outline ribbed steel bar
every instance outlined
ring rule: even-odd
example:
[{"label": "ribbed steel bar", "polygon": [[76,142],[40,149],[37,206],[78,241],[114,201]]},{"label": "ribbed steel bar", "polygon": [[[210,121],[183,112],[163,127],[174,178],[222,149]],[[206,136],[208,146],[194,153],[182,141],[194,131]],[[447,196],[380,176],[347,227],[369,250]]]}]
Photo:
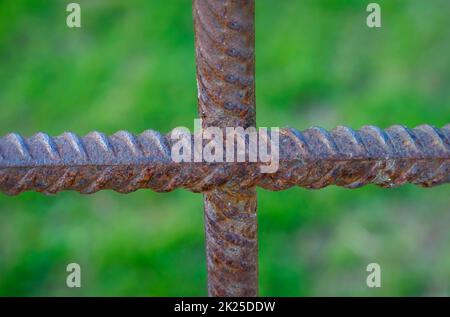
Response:
[{"label": "ribbed steel bar", "polygon": [[[204,127],[248,127],[255,126],[256,119],[255,115],[254,50],[255,39],[254,20],[254,0],[225,0],[221,1],[193,0],[193,13],[195,29],[195,37],[199,114],[203,121]],[[256,191],[254,187],[241,188],[239,182],[229,182],[226,186],[212,189],[204,194],[205,229],[206,233],[206,250],[208,273],[208,292],[210,296],[256,296],[258,289],[258,247],[257,238]]]},{"label": "ribbed steel bar", "polygon": [[[450,124],[440,129],[427,125],[422,125],[412,129],[401,126],[393,126],[385,130],[372,126],[366,126],[357,131],[342,126],[330,131],[315,127],[301,132],[290,128],[280,129],[279,148],[279,168],[274,174],[261,173],[260,166],[266,163],[191,163],[187,162],[175,163],[171,158],[171,149],[174,143],[170,134],[165,135],[149,130],[137,135],[122,131],[108,137],[95,131],[81,138],[70,132],[54,138],[40,132],[29,138],[24,138],[17,134],[10,134],[0,139],[0,191],[13,195],[30,190],[51,194],[64,190],[74,190],[87,194],[106,189],[110,189],[126,193],[142,188],[147,188],[160,192],[172,191],[177,188],[184,188],[196,192],[204,192],[216,188],[226,189],[229,183],[239,183],[242,188],[262,187],[271,190],[280,190],[295,186],[315,189],[330,185],[335,185],[353,188],[368,184],[374,184],[384,187],[393,187],[408,183],[428,187],[450,182]],[[191,135],[191,148],[195,146]]]},{"label": "ribbed steel bar", "polygon": [[[40,132],[28,139],[13,133],[0,139],[0,191],[12,195],[31,190],[51,194],[64,190],[73,190],[87,194],[106,189],[126,193],[142,188],[163,192],[181,188],[204,193],[206,244],[208,275],[208,291],[211,296],[257,296],[258,273],[256,194],[255,187],[259,186],[271,190],[282,190],[295,185],[313,189],[333,185],[355,188],[367,184],[391,187],[409,183],[427,187],[450,182],[450,124],[440,129],[427,125],[422,125],[412,129],[401,126],[393,126],[385,130],[372,126],[364,126],[358,132],[346,127],[338,127],[330,132],[316,126],[301,132],[290,128],[280,129],[278,147],[269,150],[279,152],[278,168],[272,173],[263,173],[260,168],[268,164],[259,162],[195,162],[196,135],[189,135],[192,152],[189,162],[176,162],[170,153],[178,139],[171,133],[164,135],[150,129],[137,136],[123,130],[109,137],[95,131],[83,137],[68,132],[54,138]],[[195,31],[199,114],[203,121],[203,127],[255,127],[254,39],[254,0],[193,0],[193,11]]]}]

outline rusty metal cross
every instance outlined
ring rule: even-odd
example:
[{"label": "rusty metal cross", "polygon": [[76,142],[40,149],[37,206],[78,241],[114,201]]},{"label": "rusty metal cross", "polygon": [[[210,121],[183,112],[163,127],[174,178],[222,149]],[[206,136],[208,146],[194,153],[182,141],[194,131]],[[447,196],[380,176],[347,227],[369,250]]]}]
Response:
[{"label": "rusty metal cross", "polygon": [[[149,130],[137,135],[121,131],[109,137],[95,131],[83,137],[68,132],[53,138],[41,132],[27,139],[13,133],[0,139],[0,191],[14,195],[29,189],[50,194],[65,190],[75,190],[87,195],[106,188],[124,193],[143,188],[149,188],[159,192],[166,192],[180,187],[204,194],[204,204],[209,296],[256,296],[258,292],[258,268],[256,194],[256,185],[271,190],[280,190],[296,185],[308,188],[321,188],[331,184],[353,188],[371,183],[386,187],[410,183],[427,187],[450,182],[450,124],[440,129],[427,125],[411,129],[401,126],[393,126],[385,130],[372,126],[366,126],[357,131],[342,126],[330,131],[314,127],[301,132],[290,128],[280,129],[278,172],[266,175],[260,172],[258,163],[176,163],[171,159],[170,150],[173,143],[170,136]],[[256,126],[254,66],[255,31],[254,26],[254,0],[193,0],[199,113],[205,127],[251,127]]]}]

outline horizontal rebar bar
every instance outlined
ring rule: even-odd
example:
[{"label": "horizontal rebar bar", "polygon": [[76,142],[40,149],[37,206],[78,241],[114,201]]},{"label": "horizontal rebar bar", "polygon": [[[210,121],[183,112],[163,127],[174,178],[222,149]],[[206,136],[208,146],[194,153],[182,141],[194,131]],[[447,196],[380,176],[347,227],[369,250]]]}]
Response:
[{"label": "horizontal rebar bar", "polygon": [[0,191],[13,195],[28,190],[32,190],[50,194],[65,190],[74,190],[87,194],[106,189],[112,189],[121,192],[129,192],[142,188],[148,188],[161,192],[182,188],[197,192],[203,192],[231,183],[247,188],[257,185],[270,190],[281,190],[296,185],[308,188],[321,188],[331,184],[353,188],[372,183],[386,188],[408,183],[427,187],[450,182],[450,124],[440,129],[427,125],[422,125],[412,129],[401,126],[393,126],[385,130],[372,126],[366,126],[357,131],[344,127],[338,127],[330,132],[316,126],[302,132],[288,128],[280,129],[279,150],[279,168],[275,173],[267,174],[261,173],[259,166],[267,163],[238,163],[174,162],[171,158],[171,147],[174,143],[169,134],[165,136],[150,130],[138,135],[122,131],[108,137],[95,131],[81,138],[70,132],[53,138],[41,132],[29,138],[24,138],[17,134],[10,134],[0,139]]}]

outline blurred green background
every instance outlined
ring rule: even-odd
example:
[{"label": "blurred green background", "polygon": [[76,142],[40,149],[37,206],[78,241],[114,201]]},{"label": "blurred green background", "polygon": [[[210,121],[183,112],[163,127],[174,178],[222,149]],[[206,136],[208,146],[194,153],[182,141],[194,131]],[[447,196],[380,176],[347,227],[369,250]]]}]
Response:
[{"label": "blurred green background", "polygon": [[[95,129],[109,134],[124,128],[137,133],[149,128],[166,132],[177,125],[192,128],[196,112],[196,90],[191,2],[187,0],[77,0],[82,9],[82,29],[69,29],[66,25],[66,6],[70,1],[40,0],[0,0],[0,135],[14,131],[28,136],[41,130],[56,136],[67,130],[83,134]],[[386,127],[398,122],[411,127],[424,123],[442,126],[450,121],[450,30],[449,26],[450,0],[379,0],[382,10],[382,29],[370,29],[365,25],[367,0],[256,0],[257,120],[260,126],[290,126],[302,129],[316,124],[329,129],[341,124],[356,128],[368,123]],[[17,197],[0,196],[0,295],[58,295],[159,296],[206,295],[206,273],[203,226],[202,197],[182,190],[164,195],[142,190],[126,196],[108,191],[88,196],[67,192],[51,197],[35,193],[25,193]],[[357,295],[450,295],[450,210],[448,185],[426,190],[410,186],[389,190],[368,186],[354,191],[332,187],[317,191],[295,188],[282,192],[259,191],[260,294],[271,296]],[[78,262],[82,269],[82,289],[68,289],[65,284],[66,264]],[[382,271],[382,288],[373,290],[366,286],[366,265],[372,262],[380,263]]]}]

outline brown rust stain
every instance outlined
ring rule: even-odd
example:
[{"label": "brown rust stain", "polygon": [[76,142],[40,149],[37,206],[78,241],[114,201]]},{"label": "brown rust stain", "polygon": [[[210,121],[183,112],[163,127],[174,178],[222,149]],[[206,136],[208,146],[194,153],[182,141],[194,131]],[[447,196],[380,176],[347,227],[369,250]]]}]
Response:
[{"label": "brown rust stain", "polygon": [[[193,11],[195,31],[199,115],[205,127],[212,126],[223,128],[240,126],[246,128],[256,125],[255,101],[254,60],[254,0],[217,1],[193,0]],[[247,188],[240,188],[240,182],[232,181],[219,188],[214,188],[204,193],[204,202],[207,264],[208,268],[208,291],[210,296],[256,296],[258,291],[257,221],[256,212],[256,191],[253,184]],[[239,172],[241,167],[229,167]]]}]

